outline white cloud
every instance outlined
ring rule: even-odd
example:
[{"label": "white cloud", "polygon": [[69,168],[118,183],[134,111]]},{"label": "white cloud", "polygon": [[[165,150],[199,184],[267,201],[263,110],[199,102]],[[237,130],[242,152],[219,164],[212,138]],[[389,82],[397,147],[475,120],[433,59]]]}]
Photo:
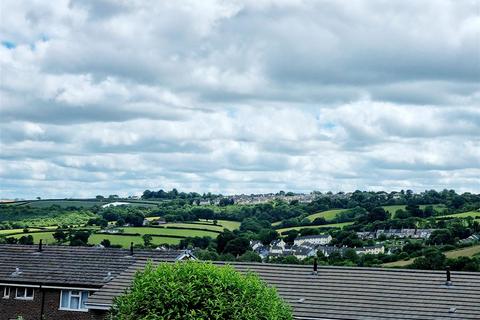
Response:
[{"label": "white cloud", "polygon": [[255,192],[285,190],[415,189],[444,188],[479,191],[478,174],[480,167],[480,104],[478,49],[480,19],[476,13],[476,1],[349,1],[348,5],[338,1],[191,1],[169,2],[145,1],[1,1],[1,11],[9,13],[0,20],[0,131],[0,197],[67,196],[91,196],[97,193],[133,193],[148,188],[177,188],[195,191],[236,192]]}]

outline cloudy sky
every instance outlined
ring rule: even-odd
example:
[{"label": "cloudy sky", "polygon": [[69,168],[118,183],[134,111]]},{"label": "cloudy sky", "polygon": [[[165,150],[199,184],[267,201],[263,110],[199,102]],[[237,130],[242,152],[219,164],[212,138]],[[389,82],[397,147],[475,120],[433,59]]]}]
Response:
[{"label": "cloudy sky", "polygon": [[283,190],[302,191],[400,190],[451,189],[480,192],[480,0],[383,1],[275,0],[216,1],[212,0],[167,1],[71,0],[38,1],[2,0],[0,26],[0,198],[67,197],[141,193],[144,189],[175,188],[187,191],[233,193],[253,193]]}]

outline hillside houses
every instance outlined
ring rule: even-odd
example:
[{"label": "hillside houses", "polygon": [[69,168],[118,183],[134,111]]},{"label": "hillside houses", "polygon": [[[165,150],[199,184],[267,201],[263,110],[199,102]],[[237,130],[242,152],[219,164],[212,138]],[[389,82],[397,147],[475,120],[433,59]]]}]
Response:
[{"label": "hillside houses", "polygon": [[297,245],[301,245],[305,243],[307,243],[319,245],[325,245],[329,243],[332,239],[331,235],[326,234],[328,235],[314,235],[298,237],[294,240],[294,244]]},{"label": "hillside houses", "polygon": [[386,230],[382,229],[378,229],[380,230],[369,232],[357,232],[358,237],[363,240],[368,239],[378,239],[383,234],[386,238],[401,238],[424,239],[428,239],[432,233],[436,229],[390,229]]},{"label": "hillside houses", "polygon": [[[250,244],[252,250],[261,256],[262,260],[266,260],[268,258],[276,258],[280,257],[295,256],[298,260],[303,260],[309,257],[316,257],[319,251],[326,257],[330,256],[333,252],[339,252],[342,256],[348,248],[328,245],[333,238],[329,235],[313,235],[311,236],[297,237],[292,245],[287,244],[283,239],[273,240],[269,246],[264,245],[259,241],[251,241]],[[385,253],[385,247],[382,245],[374,245],[365,247],[353,248],[358,255],[369,254],[381,254]]]}]

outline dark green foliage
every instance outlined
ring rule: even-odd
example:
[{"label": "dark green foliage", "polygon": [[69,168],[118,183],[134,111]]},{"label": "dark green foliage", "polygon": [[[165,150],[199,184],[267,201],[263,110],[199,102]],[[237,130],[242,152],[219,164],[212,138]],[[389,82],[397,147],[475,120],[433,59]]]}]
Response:
[{"label": "dark green foliage", "polygon": [[223,251],[223,253],[229,253],[235,256],[237,256],[241,255],[247,251],[249,249],[250,245],[249,240],[243,237],[239,237],[229,241],[226,245]]},{"label": "dark green foliage", "polygon": [[274,288],[269,287],[254,274],[242,275],[229,266],[218,267],[208,263],[190,262],[181,262],[179,263],[164,263],[157,266],[147,265],[144,271],[137,273],[133,281],[132,289],[126,294],[115,299],[110,319],[121,320],[181,320],[208,319],[255,320],[293,320],[291,311],[284,301],[278,296]]},{"label": "dark green foliage", "polygon": [[251,251],[247,251],[237,259],[238,261],[245,262],[262,262],[262,260],[260,256],[256,253]]}]

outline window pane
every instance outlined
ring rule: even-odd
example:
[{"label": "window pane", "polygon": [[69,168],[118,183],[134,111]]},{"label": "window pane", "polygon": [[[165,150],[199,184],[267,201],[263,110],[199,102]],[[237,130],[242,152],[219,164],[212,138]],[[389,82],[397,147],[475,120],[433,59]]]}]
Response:
[{"label": "window pane", "polygon": [[82,309],[86,309],[86,306],[85,305],[87,301],[88,297],[88,291],[82,291],[81,308]]},{"label": "window pane", "polygon": [[21,298],[23,298],[25,295],[25,288],[17,288],[16,295],[16,297]]},{"label": "window pane", "polygon": [[33,297],[33,290],[34,292],[33,288],[26,288],[26,297],[31,298]]},{"label": "window pane", "polygon": [[62,290],[61,301],[61,308],[67,308],[69,307],[68,303],[69,299],[69,291],[65,290]]},{"label": "window pane", "polygon": [[79,295],[79,291],[73,290],[71,291],[71,295]]},{"label": "window pane", "polygon": [[77,297],[71,297],[70,302],[70,309],[79,309],[79,301],[80,303],[79,299],[81,298]]}]

